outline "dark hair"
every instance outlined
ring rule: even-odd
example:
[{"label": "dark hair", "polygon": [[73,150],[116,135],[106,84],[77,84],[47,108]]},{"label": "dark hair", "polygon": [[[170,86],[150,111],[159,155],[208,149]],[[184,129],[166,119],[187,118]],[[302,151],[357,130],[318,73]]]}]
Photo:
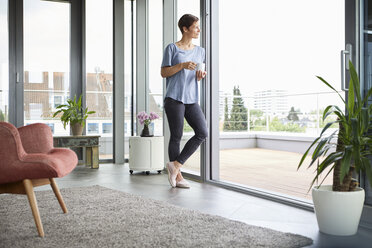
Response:
[{"label": "dark hair", "polygon": [[178,24],[178,26],[182,34],[184,33],[183,28],[184,27],[188,28],[193,25],[194,22],[199,21],[199,18],[191,14],[185,14],[179,19]]}]

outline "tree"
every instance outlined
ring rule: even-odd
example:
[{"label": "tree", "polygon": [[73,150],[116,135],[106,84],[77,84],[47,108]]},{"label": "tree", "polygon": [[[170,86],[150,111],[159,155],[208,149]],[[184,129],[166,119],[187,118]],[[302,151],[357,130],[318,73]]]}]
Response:
[{"label": "tree", "polygon": [[265,118],[262,118],[264,113],[262,110],[256,109],[252,109],[249,111],[250,115],[250,129],[253,130],[257,130],[257,127],[260,126],[259,129],[265,124],[262,123],[267,121],[266,120]]},{"label": "tree", "polygon": [[296,123],[290,122],[286,124],[284,124],[277,118],[279,117],[274,117],[269,124],[270,130],[270,131],[277,132],[288,132],[303,133],[307,130],[306,129],[305,127],[301,127]]},{"label": "tree", "polygon": [[[229,124],[225,126],[225,122],[224,125],[224,130],[239,131],[247,131],[247,109],[248,108],[244,107],[244,102],[241,96],[240,90],[238,86],[236,88],[234,85],[233,96],[234,96],[233,101],[233,105],[231,110],[230,117],[227,121],[226,120],[224,121],[230,123]],[[225,101],[225,115],[226,117],[227,102],[226,98]]]},{"label": "tree", "polygon": [[288,120],[293,121],[298,121],[299,119],[298,114],[297,116],[297,112],[299,112],[299,110],[296,111],[293,106],[292,108],[291,106],[291,108],[287,117]]},{"label": "tree", "polygon": [[224,120],[223,129],[224,131],[231,130],[230,127],[229,111],[228,110],[228,101],[227,97],[225,97],[225,101],[224,114]]},{"label": "tree", "polygon": [[0,108],[0,121],[5,121],[5,115]]}]

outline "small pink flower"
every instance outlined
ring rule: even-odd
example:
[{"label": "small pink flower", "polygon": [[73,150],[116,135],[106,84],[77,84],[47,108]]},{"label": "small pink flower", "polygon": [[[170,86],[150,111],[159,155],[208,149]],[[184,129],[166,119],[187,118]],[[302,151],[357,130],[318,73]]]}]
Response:
[{"label": "small pink flower", "polygon": [[159,118],[159,117],[155,112],[151,112],[149,118],[151,119],[149,120],[154,120]]},{"label": "small pink flower", "polygon": [[138,113],[137,117],[141,125],[145,125],[148,126],[151,122],[151,121],[159,118],[159,114],[158,116],[155,112],[151,112],[149,116],[146,112],[142,111],[143,112]]},{"label": "small pink flower", "polygon": [[138,119],[142,126],[144,123],[149,117],[143,110],[142,112],[140,112],[137,116]]}]

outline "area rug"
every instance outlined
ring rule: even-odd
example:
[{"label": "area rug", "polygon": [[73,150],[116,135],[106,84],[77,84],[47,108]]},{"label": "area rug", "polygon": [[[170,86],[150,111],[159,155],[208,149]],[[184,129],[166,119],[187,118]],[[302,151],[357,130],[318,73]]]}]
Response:
[{"label": "area rug", "polygon": [[0,195],[0,247],[64,247],[175,247],[179,248],[184,247],[302,247],[312,244],[312,240],[302,236],[288,233],[284,233],[264,228],[248,225],[244,223],[175,206],[168,203],[126,193],[98,186],[77,188],[60,189],[70,213],[64,215],[52,191],[37,191],[36,195],[45,233],[45,238],[38,237],[37,232],[26,195]]}]

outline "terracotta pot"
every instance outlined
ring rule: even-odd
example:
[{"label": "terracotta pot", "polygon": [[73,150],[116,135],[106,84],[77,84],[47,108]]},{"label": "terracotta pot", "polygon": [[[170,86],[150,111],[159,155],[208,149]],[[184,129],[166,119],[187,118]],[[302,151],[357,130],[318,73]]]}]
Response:
[{"label": "terracotta pot", "polygon": [[76,124],[71,125],[72,133],[74,136],[78,136],[82,135],[83,129],[83,125],[79,123],[74,123]]}]

